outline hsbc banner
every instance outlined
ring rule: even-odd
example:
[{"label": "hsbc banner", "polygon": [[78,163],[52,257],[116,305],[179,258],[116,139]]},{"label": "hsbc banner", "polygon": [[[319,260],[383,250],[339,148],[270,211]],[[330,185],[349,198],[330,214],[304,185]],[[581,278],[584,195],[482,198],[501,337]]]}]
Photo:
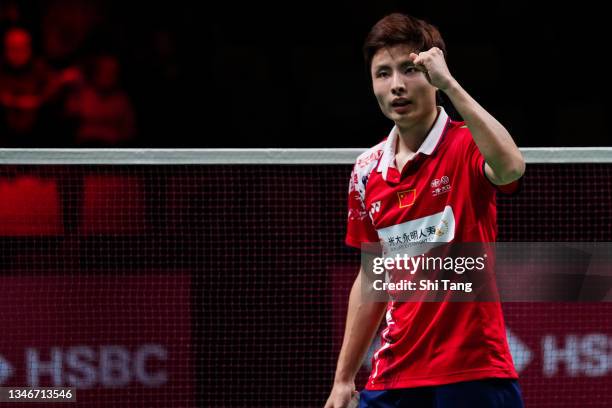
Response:
[{"label": "hsbc banner", "polygon": [[3,318],[2,336],[0,342],[0,387],[76,387],[78,406],[149,407],[194,406],[193,367],[191,351],[190,306],[190,274],[141,275],[86,276],[62,274],[42,276],[0,277],[2,292],[0,302]]},{"label": "hsbc banner", "polygon": [[547,407],[612,407],[612,302],[594,303],[524,303],[512,302],[503,305],[508,337],[508,341],[515,365],[520,375],[520,383],[525,393],[527,406]]}]

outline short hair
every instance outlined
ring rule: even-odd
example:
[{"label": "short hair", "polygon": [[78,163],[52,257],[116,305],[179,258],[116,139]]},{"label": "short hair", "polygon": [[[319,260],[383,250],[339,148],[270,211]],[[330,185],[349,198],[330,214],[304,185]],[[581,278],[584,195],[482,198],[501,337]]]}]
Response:
[{"label": "short hair", "polygon": [[446,47],[441,35],[437,28],[423,20],[407,15],[399,13],[394,13],[384,17],[373,26],[366,38],[363,47],[363,53],[367,68],[370,69],[372,60],[377,51],[384,48],[401,44],[405,44],[414,47],[417,52],[429,50],[433,47],[437,47],[441,49],[446,57]]}]

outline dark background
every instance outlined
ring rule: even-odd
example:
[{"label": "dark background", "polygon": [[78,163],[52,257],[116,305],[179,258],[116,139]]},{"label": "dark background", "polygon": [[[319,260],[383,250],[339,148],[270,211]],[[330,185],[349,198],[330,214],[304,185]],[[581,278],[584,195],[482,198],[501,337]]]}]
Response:
[{"label": "dark background", "polygon": [[[601,7],[583,2],[544,5],[533,1],[473,2],[422,2],[390,1],[361,4],[346,1],[265,3],[211,2],[41,1],[20,1],[20,23],[32,30],[35,48],[43,53],[43,22],[49,15],[49,9],[59,4],[67,10],[84,10],[83,38],[75,49],[74,62],[100,52],[113,52],[122,63],[121,83],[131,97],[136,114],[138,133],[131,146],[148,147],[371,147],[387,134],[392,124],[377,109],[361,54],[361,45],[370,27],[381,17],[393,11],[406,12],[429,21],[439,28],[447,44],[449,68],[465,89],[508,128],[520,146],[610,146],[607,124],[609,73],[607,59],[609,19]],[[51,128],[45,146],[63,145],[61,130]]]}]

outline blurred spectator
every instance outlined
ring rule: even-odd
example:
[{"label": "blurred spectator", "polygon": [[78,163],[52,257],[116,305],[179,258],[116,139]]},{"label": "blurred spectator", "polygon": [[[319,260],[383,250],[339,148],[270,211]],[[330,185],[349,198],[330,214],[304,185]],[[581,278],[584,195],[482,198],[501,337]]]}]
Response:
[{"label": "blurred spectator", "polygon": [[0,117],[2,133],[0,143],[4,146],[33,146],[37,144],[36,137],[39,111],[49,82],[49,72],[42,60],[33,58],[31,34],[23,28],[11,28],[4,34],[4,51],[0,71],[0,107],[1,113]]},{"label": "blurred spectator", "polygon": [[42,18],[42,46],[46,57],[53,70],[60,70],[72,66],[79,60],[86,42],[91,33],[97,27],[100,14],[96,2],[76,0],[50,0],[44,2],[44,14]]},{"label": "blurred spectator", "polygon": [[0,2],[0,33],[3,37],[8,27],[11,27],[17,25],[20,19],[20,12],[19,7],[17,1],[12,0]]},{"label": "blurred spectator", "polygon": [[111,55],[102,55],[95,57],[87,79],[80,89],[68,97],[66,105],[66,115],[76,122],[75,143],[82,147],[108,147],[129,145],[135,135],[135,120],[132,104],[127,94],[119,85],[120,64],[117,58]]}]

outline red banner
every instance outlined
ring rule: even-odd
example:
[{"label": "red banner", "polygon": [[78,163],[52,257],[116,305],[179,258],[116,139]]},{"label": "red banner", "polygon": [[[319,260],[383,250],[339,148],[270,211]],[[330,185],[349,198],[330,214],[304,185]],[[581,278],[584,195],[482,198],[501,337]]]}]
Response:
[{"label": "red banner", "polygon": [[153,407],[194,406],[193,369],[191,350],[190,307],[190,276],[186,274],[158,275],[147,274],[142,276],[62,276],[0,277],[3,294],[0,299],[4,327],[0,349],[0,386],[52,387],[76,387],[79,406],[130,407],[135,405]]}]

